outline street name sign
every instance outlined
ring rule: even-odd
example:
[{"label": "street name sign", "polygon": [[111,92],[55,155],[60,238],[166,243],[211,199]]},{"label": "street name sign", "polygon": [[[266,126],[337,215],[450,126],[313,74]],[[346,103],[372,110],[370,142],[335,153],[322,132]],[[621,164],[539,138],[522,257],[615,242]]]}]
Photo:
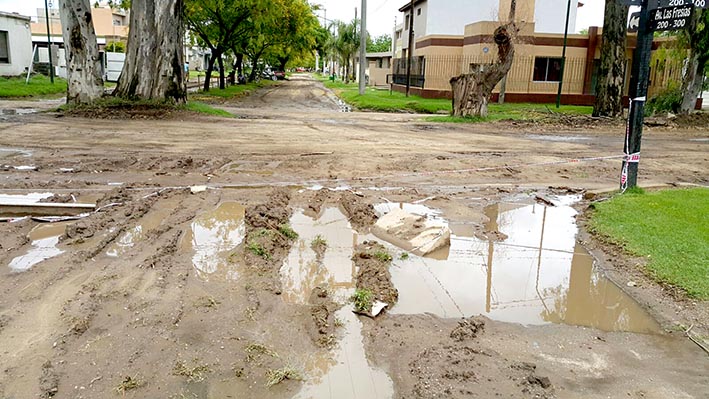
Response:
[{"label": "street name sign", "polygon": [[692,5],[697,8],[709,8],[709,0],[650,0],[649,5],[651,9],[661,8],[678,7]]},{"label": "street name sign", "polygon": [[666,8],[661,8],[651,11],[650,29],[653,31],[667,31],[684,29],[689,27],[692,15],[695,7],[692,5],[684,5],[686,6],[681,6]]}]

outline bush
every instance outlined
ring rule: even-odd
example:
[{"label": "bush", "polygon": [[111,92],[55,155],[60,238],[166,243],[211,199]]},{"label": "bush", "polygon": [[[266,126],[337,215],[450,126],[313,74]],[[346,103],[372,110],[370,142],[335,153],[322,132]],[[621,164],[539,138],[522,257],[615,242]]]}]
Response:
[{"label": "bush", "polygon": [[667,88],[649,100],[646,105],[645,112],[646,116],[651,116],[660,113],[664,113],[668,112],[677,113],[679,110],[682,102],[683,96],[681,89],[678,85],[672,85]]}]

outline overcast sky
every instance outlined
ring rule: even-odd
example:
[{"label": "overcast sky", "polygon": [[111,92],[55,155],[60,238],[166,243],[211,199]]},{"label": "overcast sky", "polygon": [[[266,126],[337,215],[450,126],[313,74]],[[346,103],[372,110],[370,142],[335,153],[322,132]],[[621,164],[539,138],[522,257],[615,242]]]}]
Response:
[{"label": "overcast sky", "polygon": [[[401,23],[402,16],[398,12],[398,8],[406,4],[407,0],[368,0],[368,31],[374,36],[392,32],[395,18]],[[309,0],[313,4],[320,4],[326,9],[327,19],[349,21],[354,18],[355,8],[361,7],[361,0]],[[602,26],[603,18],[604,0],[581,0],[585,5],[579,9],[577,24],[577,30],[585,29],[592,25]],[[44,0],[0,0],[0,11],[16,12],[36,18],[36,8],[44,8]],[[326,15],[322,10],[317,13],[322,18]],[[55,9],[58,0],[53,0]],[[473,4],[476,0],[468,0]]]}]

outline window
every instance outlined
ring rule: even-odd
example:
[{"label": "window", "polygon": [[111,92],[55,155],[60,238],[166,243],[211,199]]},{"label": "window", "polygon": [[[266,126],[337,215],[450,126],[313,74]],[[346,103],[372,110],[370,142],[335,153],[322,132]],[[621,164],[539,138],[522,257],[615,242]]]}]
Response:
[{"label": "window", "polygon": [[10,60],[9,59],[8,32],[6,31],[0,31],[0,63],[2,63],[9,64]]},{"label": "window", "polygon": [[533,79],[534,81],[543,82],[559,82],[561,74],[561,58],[537,57],[535,59]]},{"label": "window", "polygon": [[422,12],[422,9],[420,8],[418,8],[417,12],[417,16],[420,16]]},{"label": "window", "polygon": [[405,26],[404,30],[407,31],[409,30],[410,19],[410,15],[408,14],[406,14],[405,17]]}]

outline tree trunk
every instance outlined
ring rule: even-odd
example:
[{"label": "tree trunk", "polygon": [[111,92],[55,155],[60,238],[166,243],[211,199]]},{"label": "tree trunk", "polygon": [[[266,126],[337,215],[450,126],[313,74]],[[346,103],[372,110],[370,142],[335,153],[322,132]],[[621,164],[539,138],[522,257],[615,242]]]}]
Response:
[{"label": "tree trunk", "polygon": [[183,14],[183,0],[133,0],[130,15],[130,30],[124,68],[114,94],[121,97],[146,99],[167,100],[178,102],[186,102],[186,87],[184,78],[183,43],[184,37]]},{"label": "tree trunk", "polygon": [[67,99],[67,104],[82,104],[92,102],[103,96],[103,80],[101,74],[101,67],[95,31],[93,24],[90,4],[88,0],[61,0],[60,5],[60,16],[63,29],[62,33],[65,46],[65,53],[68,80]]},{"label": "tree trunk", "polygon": [[622,103],[626,63],[626,44],[628,7],[621,5],[619,1],[606,1],[601,50],[601,60],[596,89],[596,99],[593,112],[594,116],[616,117],[622,114]]},{"label": "tree trunk", "polygon": [[696,55],[688,60],[687,70],[682,89],[683,95],[682,103],[680,109],[680,114],[688,114],[694,110],[696,105],[697,99],[702,90],[705,73],[704,73],[707,61],[706,59],[701,59]]},{"label": "tree trunk", "polygon": [[705,25],[702,30],[699,26],[700,22],[709,23],[709,18],[706,18],[707,10],[696,9],[694,14],[688,31],[689,39],[690,54],[688,58],[687,69],[682,84],[682,89],[683,97],[679,112],[681,114],[688,114],[695,109],[697,99],[702,90],[705,73],[705,69],[709,60],[709,42],[706,37],[709,30]]},{"label": "tree trunk", "polygon": [[244,55],[240,53],[237,53],[236,56],[236,60],[235,64],[236,64],[237,75],[240,76],[243,74],[243,61]]},{"label": "tree trunk", "polygon": [[510,30],[516,32],[516,24],[512,22],[497,28],[494,34],[494,39],[498,47],[498,60],[495,64],[471,66],[472,72],[450,79],[453,92],[453,116],[462,117],[486,117],[488,110],[488,102],[494,88],[507,74],[511,68],[514,57],[514,47]]},{"label": "tree trunk", "polygon": [[225,85],[225,71],[223,59],[220,55],[217,60],[218,61],[219,69],[219,88],[223,90],[226,86]]},{"label": "tree trunk", "polygon": [[217,51],[213,48],[210,57],[207,69],[205,73],[205,80],[203,90],[206,92],[210,90],[211,86],[211,78],[214,68],[214,64],[219,56]]}]

